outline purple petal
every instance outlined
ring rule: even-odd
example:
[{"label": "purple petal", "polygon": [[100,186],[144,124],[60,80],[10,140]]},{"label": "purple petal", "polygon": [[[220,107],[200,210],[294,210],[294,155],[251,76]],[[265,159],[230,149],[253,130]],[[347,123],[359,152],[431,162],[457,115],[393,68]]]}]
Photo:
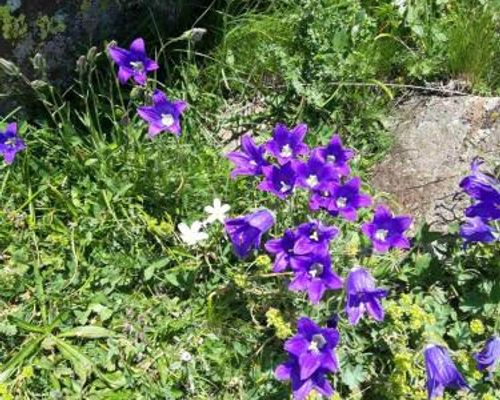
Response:
[{"label": "purple petal", "polygon": [[125,67],[120,67],[118,73],[118,78],[121,84],[124,84],[132,77],[133,73],[129,68]]},{"label": "purple petal", "polygon": [[309,284],[308,291],[309,298],[312,304],[318,304],[323,296],[326,289],[326,288],[322,280],[318,279],[313,279],[311,283]]},{"label": "purple petal", "polygon": [[303,337],[300,335],[296,335],[298,336],[292,337],[293,338],[287,340],[284,345],[284,349],[290,353],[298,357],[303,353],[308,351],[309,342]]},{"label": "purple petal", "polygon": [[141,54],[145,54],[146,50],[145,49],[145,43],[143,39],[141,38],[137,38],[131,43],[130,48],[131,51]]},{"label": "purple petal", "polygon": [[378,299],[373,298],[369,300],[366,304],[367,309],[370,314],[375,320],[379,321],[383,321],[384,317],[384,311]]},{"label": "purple petal", "polygon": [[128,65],[129,61],[130,55],[129,51],[126,50],[116,46],[108,47],[108,52],[111,57],[116,64],[121,65]]},{"label": "purple petal", "polygon": [[292,367],[289,363],[285,363],[279,365],[274,372],[274,375],[276,379],[282,381],[291,379],[291,375]]},{"label": "purple petal", "polygon": [[312,354],[308,352],[303,352],[299,357],[300,375],[300,379],[304,380],[309,378],[321,365],[321,360],[319,356]]},{"label": "purple petal", "polygon": [[160,106],[168,104],[169,102],[168,98],[165,93],[160,90],[156,89],[153,94],[152,97],[153,102],[155,106]]},{"label": "purple petal", "polygon": [[292,291],[301,291],[306,290],[309,284],[309,279],[306,274],[302,273],[300,273],[292,280],[288,286],[288,289]]}]

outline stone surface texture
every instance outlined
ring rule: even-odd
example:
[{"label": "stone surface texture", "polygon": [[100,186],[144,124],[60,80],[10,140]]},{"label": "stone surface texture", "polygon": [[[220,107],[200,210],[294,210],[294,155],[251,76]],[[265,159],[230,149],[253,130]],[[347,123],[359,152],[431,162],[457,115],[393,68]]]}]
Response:
[{"label": "stone surface texture", "polygon": [[388,193],[401,207],[403,211],[414,216],[417,223],[425,221],[438,230],[444,230],[448,222],[462,220],[463,210],[469,203],[468,197],[460,192],[459,183],[462,177],[468,173],[471,161],[476,157],[484,158],[486,166],[492,170],[500,164],[500,98],[486,98],[473,96],[453,97],[415,97],[398,107],[391,121],[391,130],[394,137],[394,146],[386,158],[375,169],[372,181],[376,189]]}]

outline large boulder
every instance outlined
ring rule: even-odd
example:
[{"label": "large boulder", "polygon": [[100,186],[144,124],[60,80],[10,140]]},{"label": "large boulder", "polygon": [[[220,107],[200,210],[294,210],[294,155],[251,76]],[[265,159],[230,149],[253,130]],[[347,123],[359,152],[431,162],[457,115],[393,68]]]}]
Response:
[{"label": "large boulder", "polygon": [[[48,79],[54,84],[64,86],[73,82],[77,56],[86,53],[91,46],[102,46],[103,41],[115,39],[125,46],[130,40],[139,35],[158,40],[160,36],[168,37],[188,28],[192,23],[204,10],[210,0],[190,0],[182,2],[175,0],[0,0],[0,57],[14,62],[31,79],[39,78],[40,72],[33,69],[31,60],[38,52],[42,56],[44,65],[43,78]],[[12,94],[15,90],[12,81],[2,75],[0,70],[0,94]],[[12,107],[6,106],[5,96],[0,96],[0,113]]]},{"label": "large boulder", "polygon": [[500,98],[487,98],[471,96],[461,97],[416,97],[411,99],[397,109],[391,121],[391,128],[394,138],[394,146],[382,163],[375,168],[373,182],[375,188],[389,194],[401,207],[403,211],[411,214],[420,222],[424,221],[432,225],[435,229],[444,230],[448,223],[463,218],[463,210],[468,203],[467,197],[460,193],[459,184],[462,177],[468,173],[471,161],[476,157],[482,157],[491,168],[499,164],[500,160]]}]

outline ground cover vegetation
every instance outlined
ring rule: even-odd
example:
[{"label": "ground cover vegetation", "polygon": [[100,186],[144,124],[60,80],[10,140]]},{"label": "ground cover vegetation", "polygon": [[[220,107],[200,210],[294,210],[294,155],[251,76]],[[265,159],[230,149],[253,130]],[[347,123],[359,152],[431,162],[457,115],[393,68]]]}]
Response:
[{"label": "ground cover vegetation", "polygon": [[444,95],[467,93],[493,95],[499,92],[499,15],[495,2],[425,1],[340,1],[286,0],[278,2],[216,2],[200,16],[191,30],[166,38],[151,14],[150,31],[132,32],[129,42],[110,42],[87,51],[76,61],[75,84],[63,90],[43,79],[43,56],[32,59],[39,77],[27,77],[10,61],[0,60],[2,74],[22,85],[29,105],[2,117],[0,184],[0,397],[7,399],[63,398],[108,399],[311,399],[323,395],[336,399],[419,399],[444,397],[492,400],[500,396],[496,366],[500,351],[500,252],[498,241],[500,192],[496,167],[471,160],[471,170],[458,188],[472,198],[462,220],[450,225],[447,233],[437,233],[398,212],[397,204],[369,187],[369,171],[391,145],[385,121],[393,101],[414,91]]}]

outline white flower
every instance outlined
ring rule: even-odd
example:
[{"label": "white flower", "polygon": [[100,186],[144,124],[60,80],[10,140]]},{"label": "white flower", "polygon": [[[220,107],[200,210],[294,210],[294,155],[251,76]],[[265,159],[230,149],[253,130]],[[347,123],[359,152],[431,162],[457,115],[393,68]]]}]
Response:
[{"label": "white flower", "polygon": [[202,231],[203,225],[200,221],[194,221],[190,228],[185,222],[178,224],[178,228],[181,234],[182,241],[191,246],[196,244],[201,241],[208,239],[208,234]]},{"label": "white flower", "polygon": [[189,352],[185,351],[182,351],[180,354],[180,360],[184,362],[190,362],[192,360],[192,356]]},{"label": "white flower", "polygon": [[226,213],[232,208],[227,204],[222,204],[220,199],[215,198],[213,202],[213,206],[207,206],[204,208],[205,212],[209,215],[207,219],[207,223],[213,223],[216,221],[223,223],[226,217]]}]

